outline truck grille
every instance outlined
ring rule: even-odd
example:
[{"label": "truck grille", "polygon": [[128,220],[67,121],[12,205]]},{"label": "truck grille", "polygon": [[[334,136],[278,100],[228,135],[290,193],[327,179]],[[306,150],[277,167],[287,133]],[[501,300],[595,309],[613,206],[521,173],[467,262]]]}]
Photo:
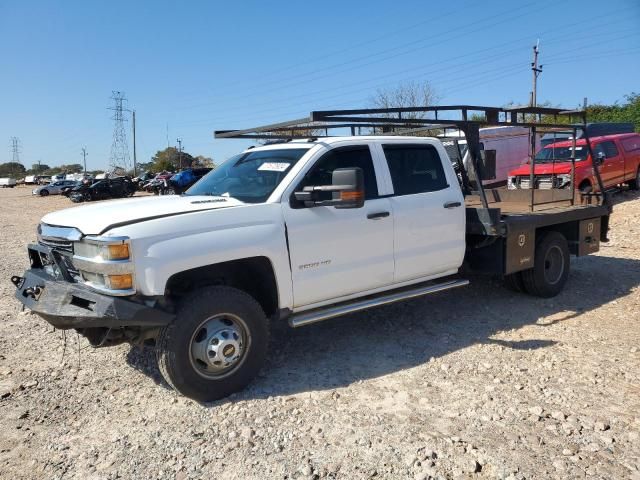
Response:
[{"label": "truck grille", "polygon": [[[560,186],[557,178],[551,175],[539,175],[534,178],[534,188],[545,190],[548,190]],[[517,185],[522,189],[529,189],[531,188],[529,176],[521,176],[523,177],[518,177],[518,181]]]},{"label": "truck grille", "polygon": [[60,240],[46,239],[46,240],[41,238],[39,241],[40,244],[51,248],[60,251],[68,253],[73,254],[73,242]]}]

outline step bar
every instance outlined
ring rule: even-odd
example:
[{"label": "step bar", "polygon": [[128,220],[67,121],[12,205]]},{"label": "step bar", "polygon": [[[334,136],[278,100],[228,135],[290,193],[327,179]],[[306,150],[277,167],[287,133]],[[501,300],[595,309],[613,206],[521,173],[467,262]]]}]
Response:
[{"label": "step bar", "polygon": [[374,297],[369,297],[364,300],[357,300],[352,302],[334,305],[292,315],[289,319],[289,325],[294,328],[307,325],[351,313],[404,300],[418,297],[438,292],[468,285],[469,281],[465,279],[458,279],[420,287],[416,288],[404,289],[400,291],[384,292]]}]

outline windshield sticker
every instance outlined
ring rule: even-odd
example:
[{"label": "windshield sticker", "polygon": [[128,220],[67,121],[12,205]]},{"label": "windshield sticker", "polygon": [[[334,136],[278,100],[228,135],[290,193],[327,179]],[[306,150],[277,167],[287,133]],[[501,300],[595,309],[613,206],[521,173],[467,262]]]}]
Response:
[{"label": "windshield sticker", "polygon": [[290,164],[291,163],[277,162],[265,162],[257,169],[260,171],[264,171],[283,172],[289,168]]}]

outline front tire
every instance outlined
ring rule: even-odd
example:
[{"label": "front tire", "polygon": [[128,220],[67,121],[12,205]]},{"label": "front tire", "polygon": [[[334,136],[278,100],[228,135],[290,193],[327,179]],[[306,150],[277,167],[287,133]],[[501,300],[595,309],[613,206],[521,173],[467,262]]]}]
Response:
[{"label": "front tire", "polygon": [[553,297],[559,294],[562,290],[568,278],[570,266],[570,254],[566,239],[560,232],[551,231],[543,235],[536,245],[534,267],[522,272],[522,278],[524,287],[529,294],[540,297],[547,298]]},{"label": "front tire", "polygon": [[49,195],[49,191],[45,189],[44,189],[39,192],[40,196],[44,197]]},{"label": "front tire", "polygon": [[207,402],[223,398],[246,387],[257,374],[262,366],[268,349],[269,337],[268,321],[260,305],[248,293],[224,285],[199,289],[181,299],[174,321],[160,332],[157,343],[156,355],[160,371],[168,384],[184,395],[200,402]]}]

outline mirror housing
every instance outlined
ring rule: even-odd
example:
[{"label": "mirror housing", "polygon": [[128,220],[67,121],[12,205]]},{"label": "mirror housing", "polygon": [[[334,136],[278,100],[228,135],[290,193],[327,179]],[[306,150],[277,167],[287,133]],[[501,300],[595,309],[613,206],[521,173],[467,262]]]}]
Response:
[{"label": "mirror housing", "polygon": [[597,158],[598,163],[602,164],[605,161],[606,157],[605,153],[602,151],[598,151],[596,155],[596,160]]},{"label": "mirror housing", "polygon": [[[306,186],[303,190],[294,193],[295,199],[303,203],[305,207],[330,206],[337,208],[361,208],[364,204],[365,195],[364,182],[364,177],[362,169],[358,167],[346,168],[335,169],[332,174],[332,181],[331,185],[316,186]],[[327,198],[330,192],[332,198]]]}]

